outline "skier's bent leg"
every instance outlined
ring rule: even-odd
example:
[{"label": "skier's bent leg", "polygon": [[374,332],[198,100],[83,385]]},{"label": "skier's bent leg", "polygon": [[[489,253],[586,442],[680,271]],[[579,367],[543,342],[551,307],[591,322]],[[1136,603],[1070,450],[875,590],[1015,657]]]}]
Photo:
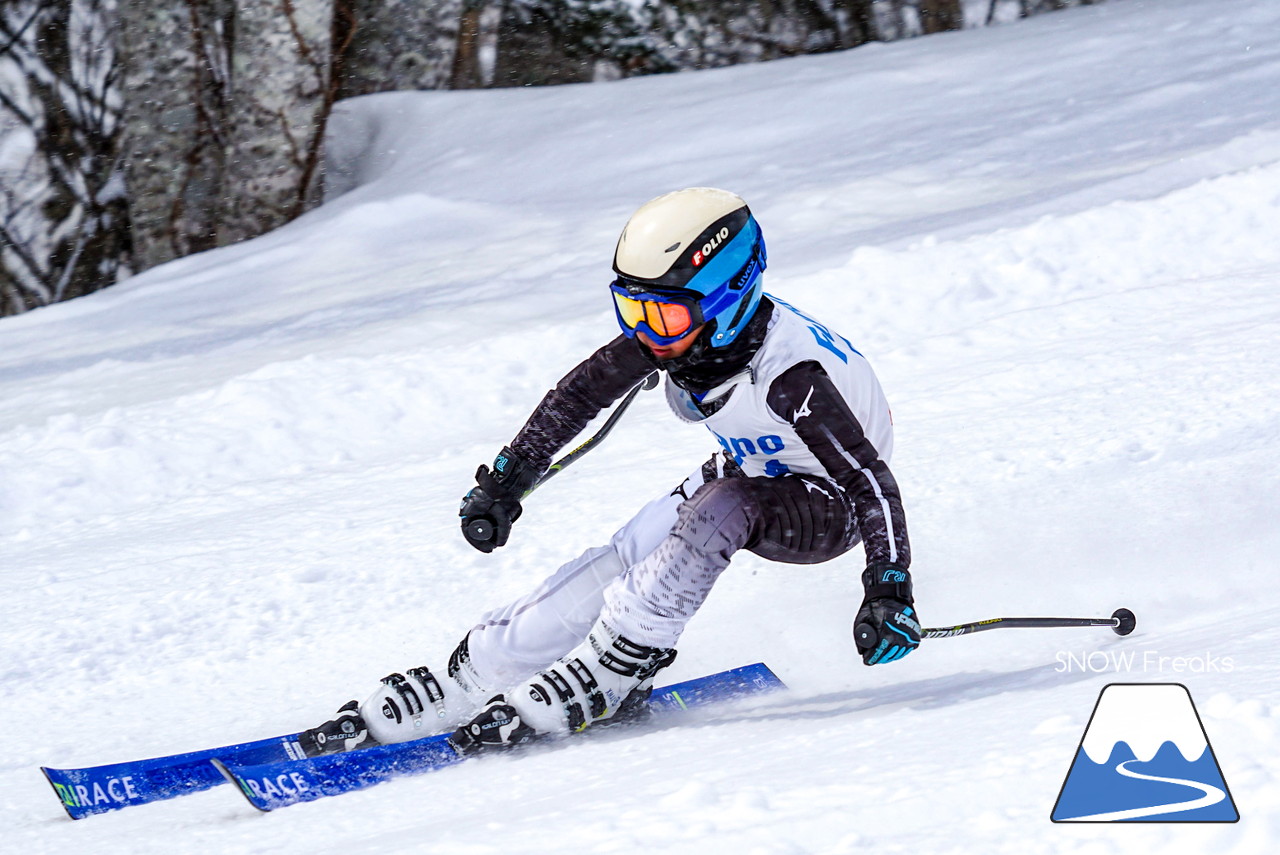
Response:
[{"label": "skier's bent leg", "polygon": [[659,545],[608,587],[600,617],[617,632],[642,645],[661,648],[674,647],[688,621],[701,606],[736,551],[753,542],[760,527],[761,507],[752,478],[723,478],[705,484],[678,507],[676,523]]},{"label": "skier's bent leg", "polygon": [[434,677],[423,667],[387,677],[363,704],[351,701],[332,719],[301,736],[304,751],[311,756],[372,745],[400,742],[454,729],[474,717],[478,710],[498,693],[529,678],[549,662],[555,662],[579,644],[599,617],[604,589],[625,571],[624,557],[648,553],[668,531],[676,517],[676,507],[701,473],[697,473],[678,489],[649,503],[615,534],[608,545],[591,548],[561,567],[530,593],[501,608],[486,613],[455,649],[446,675]]},{"label": "skier's bent leg", "polygon": [[643,706],[651,690],[655,673],[675,659],[674,643],[735,551],[751,541],[759,525],[758,502],[746,500],[753,493],[746,478],[709,481],[678,505],[676,522],[653,550],[606,589],[602,613],[583,642],[560,659],[493,701],[452,738],[461,751],[471,752],[523,743],[541,735],[573,732],[614,717],[627,708]]},{"label": "skier's bent leg", "polygon": [[645,713],[655,674],[675,660],[676,651],[641,646],[614,632],[602,621],[597,621],[580,646],[509,692],[495,697],[467,724],[458,729],[451,738],[454,747],[466,754],[513,747],[543,736],[577,732],[596,722]]},{"label": "skier's bent leg", "polygon": [[519,682],[547,663],[560,657],[580,640],[597,617],[603,600],[603,589],[625,569],[612,546],[590,548],[560,568],[530,593],[501,608],[486,613],[467,636],[468,657],[475,677],[485,687],[497,692]]},{"label": "skier's bent leg", "polygon": [[677,517],[677,508],[686,494],[703,481],[701,469],[675,490],[648,503],[614,534],[607,546],[593,547],[562,566],[528,594],[503,607],[486,613],[467,637],[469,660],[475,676],[484,686],[497,692],[519,683],[550,663],[559,659],[579,644],[598,618],[604,599],[604,590],[633,563],[653,550],[670,530]]},{"label": "skier's bent leg", "polygon": [[733,556],[740,548],[783,563],[811,564],[827,561],[849,550],[860,539],[850,500],[831,481],[806,475],[785,475],[778,477],[723,477],[707,482],[677,507],[677,522],[658,546],[605,589],[601,618],[615,630],[638,644],[660,648],[673,647]]}]

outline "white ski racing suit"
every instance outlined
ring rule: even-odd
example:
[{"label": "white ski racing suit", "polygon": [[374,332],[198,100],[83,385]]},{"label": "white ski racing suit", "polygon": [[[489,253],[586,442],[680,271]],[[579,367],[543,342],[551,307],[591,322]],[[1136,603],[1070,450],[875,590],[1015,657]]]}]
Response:
[{"label": "white ski racing suit", "polygon": [[[905,569],[911,558],[899,490],[887,465],[894,443],[889,405],[868,362],[841,334],[776,298],[766,297],[753,319],[754,337],[744,336],[745,355],[727,376],[703,373],[717,382],[711,389],[669,370],[665,388],[668,401],[680,420],[704,424],[717,438],[723,450],[675,488],[647,504],[609,540],[563,565],[533,591],[483,616],[462,645],[481,690],[501,691],[524,680],[578,645],[599,617],[634,643],[671,649],[736,550],[744,548],[772,560],[801,564],[828,561],[863,541],[868,564],[891,562]],[[620,336],[573,369],[545,398],[510,447],[541,468],[600,412],[662,363],[654,361],[639,342]]]}]

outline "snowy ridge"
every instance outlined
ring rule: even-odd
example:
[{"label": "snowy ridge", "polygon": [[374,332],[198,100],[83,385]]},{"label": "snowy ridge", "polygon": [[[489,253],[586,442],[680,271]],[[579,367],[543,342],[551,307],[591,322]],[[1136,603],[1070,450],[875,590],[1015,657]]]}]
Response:
[{"label": "snowy ridge", "polygon": [[[259,368],[210,389],[163,402],[111,408],[102,413],[65,414],[0,433],[0,469],[9,475],[0,487],[0,532],[39,533],[39,521],[124,512],[155,502],[216,491],[241,482],[291,477],[324,464],[381,463],[423,444],[423,425],[444,424],[437,437],[451,450],[477,410],[472,394],[443,384],[437,355],[421,350],[394,358],[308,356]],[[984,306],[1004,315],[1044,304],[1176,281],[1239,274],[1280,265],[1280,167],[1278,163],[1204,181],[1154,200],[1119,202],[1076,214],[1043,218],[1028,226],[948,242],[931,239],[900,249],[858,248],[844,267],[791,281],[784,272],[770,277],[792,293],[821,296],[824,317],[854,317],[871,309],[883,321],[867,335],[884,336],[895,323],[901,336],[939,334],[952,330],[958,317],[982,316]],[[479,389],[502,385],[508,367],[502,362],[473,366],[470,380]]]},{"label": "snowy ridge", "polygon": [[[953,330],[955,317],[969,317],[985,303],[993,312],[1008,313],[1042,305],[1048,300],[1069,300],[1181,280],[1218,277],[1270,269],[1280,262],[1280,245],[1267,237],[1280,227],[1280,160],[1272,163],[1209,179],[1151,200],[1119,201],[1075,214],[1042,217],[1031,225],[948,242],[930,238],[898,250],[860,246],[844,268],[823,274],[819,281],[799,283],[832,295],[840,312],[867,302],[901,307],[899,312],[876,315],[908,324],[915,335]],[[833,287],[841,279],[858,287]],[[1280,153],[1279,134],[1272,142]]]},{"label": "snowy ridge", "polygon": [[[34,537],[40,521],[122,513],[159,501],[216,492],[236,484],[258,480],[286,478],[334,464],[384,461],[421,441],[421,424],[441,420],[449,401],[432,388],[432,372],[418,359],[307,358],[276,363],[224,382],[214,388],[159,403],[137,404],[84,415],[66,414],[49,418],[42,426],[17,428],[2,438],[0,467],[12,473],[0,490],[0,532],[24,529]],[[460,407],[453,423],[462,426],[467,409]]]}]

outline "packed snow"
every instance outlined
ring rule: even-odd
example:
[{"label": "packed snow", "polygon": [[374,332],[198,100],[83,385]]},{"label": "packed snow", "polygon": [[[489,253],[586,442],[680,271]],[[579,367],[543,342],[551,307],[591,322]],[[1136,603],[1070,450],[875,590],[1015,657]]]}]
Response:
[{"label": "packed snow", "polygon": [[[1280,481],[1280,5],[1268,0],[1118,0],[1002,26],[720,71],[541,89],[386,94],[341,103],[331,129],[328,203],[272,235],[168,264],[92,296],[0,321],[0,646],[8,734],[0,764],[3,847],[12,852],[709,852],[1271,853],[1280,849]],[[86,766],[261,738],[314,725],[389,672],[443,660],[480,612],[523,591],[678,481],[718,447],[706,431],[676,423],[657,394],[643,395],[604,445],[532,497],[508,547],[486,557],[462,541],[455,512],[474,470],[509,440],[548,387],[617,330],[605,291],[614,241],[629,212],[654,195],[687,185],[725,186],[748,198],[771,250],[765,288],[830,323],[872,360],[895,411],[897,475],[911,527],[918,610],[930,627],[1008,615],[1105,616],[1121,605],[1137,612],[1138,632],[1122,639],[1105,629],[1004,630],[926,643],[903,662],[864,668],[850,639],[862,553],[815,567],[781,566],[741,554],[686,632],[670,681],[764,660],[792,687],[788,693],[690,716],[677,726],[474,763],[260,816],[229,787],[71,822],[38,766]],[[1053,825],[1048,817],[1103,685],[1137,680],[1187,685],[1241,815],[1239,824]]]}]

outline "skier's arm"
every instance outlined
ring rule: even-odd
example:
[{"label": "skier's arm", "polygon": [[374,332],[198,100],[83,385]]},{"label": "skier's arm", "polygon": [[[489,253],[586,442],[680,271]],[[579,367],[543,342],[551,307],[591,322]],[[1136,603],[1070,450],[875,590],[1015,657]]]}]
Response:
[{"label": "skier's arm", "polygon": [[857,526],[863,542],[868,566],[880,563],[893,563],[904,569],[910,565],[910,551],[905,518],[898,486],[889,468],[867,437],[859,421],[819,363],[810,361],[792,367],[775,379],[769,390],[767,401],[774,414],[791,425],[829,474],[853,500]]},{"label": "skier's arm", "polygon": [[554,388],[547,393],[508,447],[539,472],[545,470],[554,454],[576,437],[599,412],[616,401],[654,370],[655,365],[643,355],[640,347],[635,341],[619,335],[566,374]]},{"label": "skier's arm", "polygon": [[522,511],[521,501],[549,465],[554,454],[578,434],[603,409],[618,399],[653,370],[653,364],[644,358],[636,343],[620,335],[573,369],[544,398],[514,440],[496,456],[492,469],[481,464],[476,474],[477,485],[464,497],[459,511],[464,537],[476,549],[487,553],[507,542],[512,526]]},{"label": "skier's arm", "polygon": [[866,665],[895,661],[912,652],[920,643],[921,629],[915,612],[910,573],[910,549],[899,489],[888,467],[866,436],[860,423],[819,363],[809,361],[792,367],[778,377],[770,387],[768,405],[778,417],[789,423],[831,476],[853,500],[856,522],[865,547],[867,566],[862,575],[865,597],[855,619],[855,640]]}]

